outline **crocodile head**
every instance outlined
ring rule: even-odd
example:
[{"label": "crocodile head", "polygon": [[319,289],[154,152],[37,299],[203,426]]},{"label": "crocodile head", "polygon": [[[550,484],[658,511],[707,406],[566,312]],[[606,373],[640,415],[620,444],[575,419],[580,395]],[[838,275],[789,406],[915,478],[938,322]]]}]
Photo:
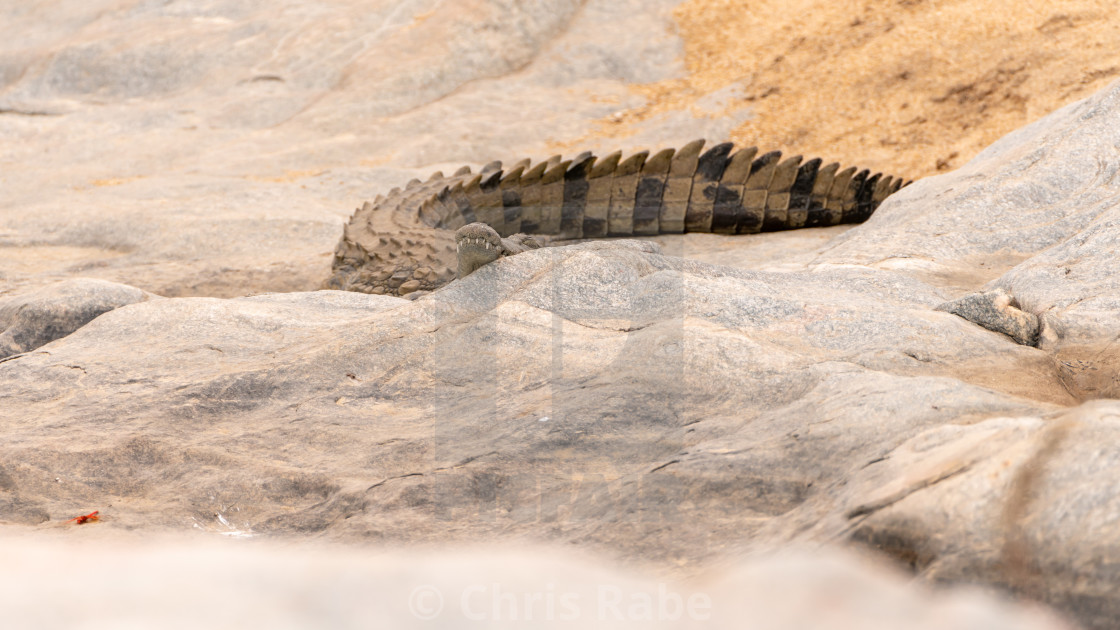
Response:
[{"label": "crocodile head", "polygon": [[463,278],[484,265],[492,262],[506,253],[499,235],[494,229],[483,223],[476,222],[463,226],[457,230],[455,236],[458,259],[458,277]]}]

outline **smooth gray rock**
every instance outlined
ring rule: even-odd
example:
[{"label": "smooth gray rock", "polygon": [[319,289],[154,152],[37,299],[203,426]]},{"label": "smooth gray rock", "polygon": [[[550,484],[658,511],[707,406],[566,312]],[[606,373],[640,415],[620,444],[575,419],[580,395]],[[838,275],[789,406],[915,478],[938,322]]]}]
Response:
[{"label": "smooth gray rock", "polygon": [[[533,251],[505,258],[417,301],[326,292],[229,300],[194,298],[157,300],[107,314],[54,345],[49,355],[31,354],[0,364],[0,405],[52,419],[36,425],[17,414],[1,429],[19,437],[0,448],[0,462],[21,492],[35,495],[53,517],[118,496],[135,497],[106,510],[117,527],[152,527],[176,513],[178,527],[403,542],[512,538],[575,543],[630,557],[691,567],[765,541],[757,535],[768,524],[916,436],[962,418],[1049,413],[1074,402],[1059,382],[1047,354],[933,309],[942,299],[936,290],[893,272],[852,269],[803,274],[747,272],[652,253],[649,243],[593,243]],[[58,430],[69,425],[97,431],[97,443]],[[1014,379],[992,378],[993,363],[1017,372]],[[173,435],[189,431],[189,449]],[[42,469],[14,465],[41,460]]]},{"label": "smooth gray rock", "polygon": [[[1023,262],[1028,264],[1055,246],[1068,248],[1107,227],[1120,197],[1120,184],[1115,177],[1120,163],[1107,155],[1120,139],[1116,122],[1120,83],[1114,83],[1093,97],[1070,105],[999,140],[960,169],[948,174],[919,180],[890,197],[865,225],[833,241],[816,259],[823,264],[860,264],[899,270],[942,286],[971,290],[995,280]],[[1007,287],[1028,309],[1045,307],[1019,295],[1019,286]]]},{"label": "smooth gray rock", "polygon": [[893,556],[928,581],[942,583],[982,581],[1064,609],[1089,628],[1108,628],[1120,612],[1113,591],[1120,539],[1111,521],[1117,510],[1117,481],[1120,477],[1120,461],[1107,446],[1118,439],[1120,407],[1116,401],[1098,401],[1060,412],[1037,415],[990,415],[973,423],[946,424],[919,434],[848,476],[827,500],[811,499],[768,526],[768,533],[801,531],[797,537],[823,540],[842,538],[864,544]]},{"label": "smooth gray rock", "polygon": [[31,350],[70,334],[100,315],[119,307],[151,299],[152,295],[130,286],[100,280],[84,278],[60,282],[26,294],[0,298],[0,359]]},{"label": "smooth gray rock", "polygon": [[1066,388],[1080,399],[1120,397],[1120,352],[1114,342],[1120,298],[1116,251],[1120,241],[1120,163],[1112,153],[1120,140],[1120,83],[1114,83],[1093,97],[1074,103],[999,140],[958,171],[916,182],[888,199],[867,224],[832,241],[818,253],[813,265],[859,264],[891,269],[943,288],[951,298],[974,292],[1001,291],[1013,298],[1025,316],[1006,319],[1004,328],[1023,330],[1029,337],[1029,318],[1039,319],[1038,345],[1053,356]]}]

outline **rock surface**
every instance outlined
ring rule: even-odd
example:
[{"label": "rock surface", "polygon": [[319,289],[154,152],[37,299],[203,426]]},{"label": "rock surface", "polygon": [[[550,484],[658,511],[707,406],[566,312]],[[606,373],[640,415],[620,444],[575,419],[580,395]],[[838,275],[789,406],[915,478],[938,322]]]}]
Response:
[{"label": "rock surface", "polygon": [[[511,539],[563,542],[694,573],[705,562],[788,542],[854,541],[882,550],[930,580],[985,582],[1057,605],[1095,628],[1118,614],[1113,557],[1120,543],[1108,515],[1116,512],[1120,458],[1101,446],[1117,439],[1120,405],[1071,386],[1061,360],[1064,330],[1093,331],[1082,311],[1050,309],[1045,315],[1056,336],[1035,349],[934,307],[965,289],[1003,286],[1000,277],[1097,227],[1092,214],[1106,205],[1108,172],[1063,180],[1068,199],[1053,191],[1048,210],[1066,220],[1008,222],[1008,211],[977,218],[974,207],[1001,204],[1020,164],[997,149],[982,157],[992,174],[983,179],[965,172],[916,183],[884,206],[874,219],[822,248],[803,271],[750,271],[681,259],[637,241],[596,242],[527,252],[497,261],[418,301],[334,292],[277,294],[235,299],[191,298],[148,301],[109,312],[65,338],[0,365],[0,404],[10,410],[0,456],[15,521],[111,502],[103,526],[114,528],[187,528],[358,541],[429,542]],[[1035,147],[1062,143],[1072,119],[1105,127],[1120,114],[1108,92],[1038,123],[1027,137]],[[1069,164],[1057,149],[1036,149],[1034,176]],[[1019,257],[975,236],[983,230],[1006,243],[1025,233]],[[973,275],[943,271],[965,253],[980,271]],[[931,239],[914,226],[946,229]]]},{"label": "rock surface", "polygon": [[[164,296],[236,296],[254,292],[315,290],[325,281],[343,222],[363,200],[437,169],[454,170],[466,163],[548,156],[550,140],[584,134],[621,104],[640,102],[627,86],[676,76],[684,71],[669,9],[680,0],[544,0],[528,3],[488,0],[446,3],[435,0],[249,3],[229,1],[152,4],[109,0],[75,4],[65,20],[41,7],[0,8],[0,29],[11,35],[0,42],[0,240],[0,292],[31,290],[54,280],[81,275],[121,282]],[[657,145],[726,135],[731,123],[689,116],[653,129]]]},{"label": "rock surface", "polygon": [[149,299],[151,295],[133,287],[95,279],[74,279],[57,283],[26,294],[0,299],[0,359],[37,348],[51,341],[68,335],[103,313],[119,307]]},{"label": "rock surface", "polygon": [[[424,171],[497,157],[541,156],[551,138],[576,138],[622,104],[645,102],[625,86],[684,73],[665,11],[675,2],[438,2],[253,5],[237,3],[75,4],[66,21],[47,21],[41,8],[4,9],[6,20],[28,34],[0,42],[0,160],[4,165],[0,227],[0,322],[9,358],[0,361],[0,513],[4,531],[49,540],[68,518],[99,509],[101,521],[65,530],[74,536],[188,532],[368,544],[548,542],[695,579],[716,563],[787,545],[851,544],[883,551],[924,581],[983,584],[1058,607],[1091,628],[1109,628],[1120,613],[1119,456],[1109,446],[1119,439],[1116,248],[1120,83],[1005,137],[957,172],[918,181],[887,201],[866,225],[742,239],[703,235],[611,242],[535,250],[505,258],[418,300],[311,290],[325,278],[342,220],[360,200]],[[1031,345],[937,307],[973,295],[1000,295],[1039,327]],[[737,119],[680,114],[643,130],[667,146],[698,135],[725,136]],[[53,281],[82,276],[129,284],[84,281],[48,288]]]}]

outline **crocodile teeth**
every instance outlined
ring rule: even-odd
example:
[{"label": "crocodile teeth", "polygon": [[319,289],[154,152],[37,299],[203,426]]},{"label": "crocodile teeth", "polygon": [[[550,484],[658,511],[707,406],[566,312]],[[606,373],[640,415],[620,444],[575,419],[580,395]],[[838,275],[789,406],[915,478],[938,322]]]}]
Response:
[{"label": "crocodile teeth", "polygon": [[481,237],[468,237],[462,239],[457,242],[457,249],[461,249],[464,245],[471,246],[478,246],[487,249],[497,249],[498,245],[497,244],[493,244]]}]

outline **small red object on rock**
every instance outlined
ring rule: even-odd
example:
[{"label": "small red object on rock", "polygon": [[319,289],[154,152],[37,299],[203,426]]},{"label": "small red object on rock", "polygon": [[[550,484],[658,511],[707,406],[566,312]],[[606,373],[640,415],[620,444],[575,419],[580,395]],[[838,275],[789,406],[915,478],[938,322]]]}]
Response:
[{"label": "small red object on rock", "polygon": [[73,518],[66,522],[74,522],[79,525],[88,522],[95,521],[99,521],[99,511],[96,510],[91,513]]}]

